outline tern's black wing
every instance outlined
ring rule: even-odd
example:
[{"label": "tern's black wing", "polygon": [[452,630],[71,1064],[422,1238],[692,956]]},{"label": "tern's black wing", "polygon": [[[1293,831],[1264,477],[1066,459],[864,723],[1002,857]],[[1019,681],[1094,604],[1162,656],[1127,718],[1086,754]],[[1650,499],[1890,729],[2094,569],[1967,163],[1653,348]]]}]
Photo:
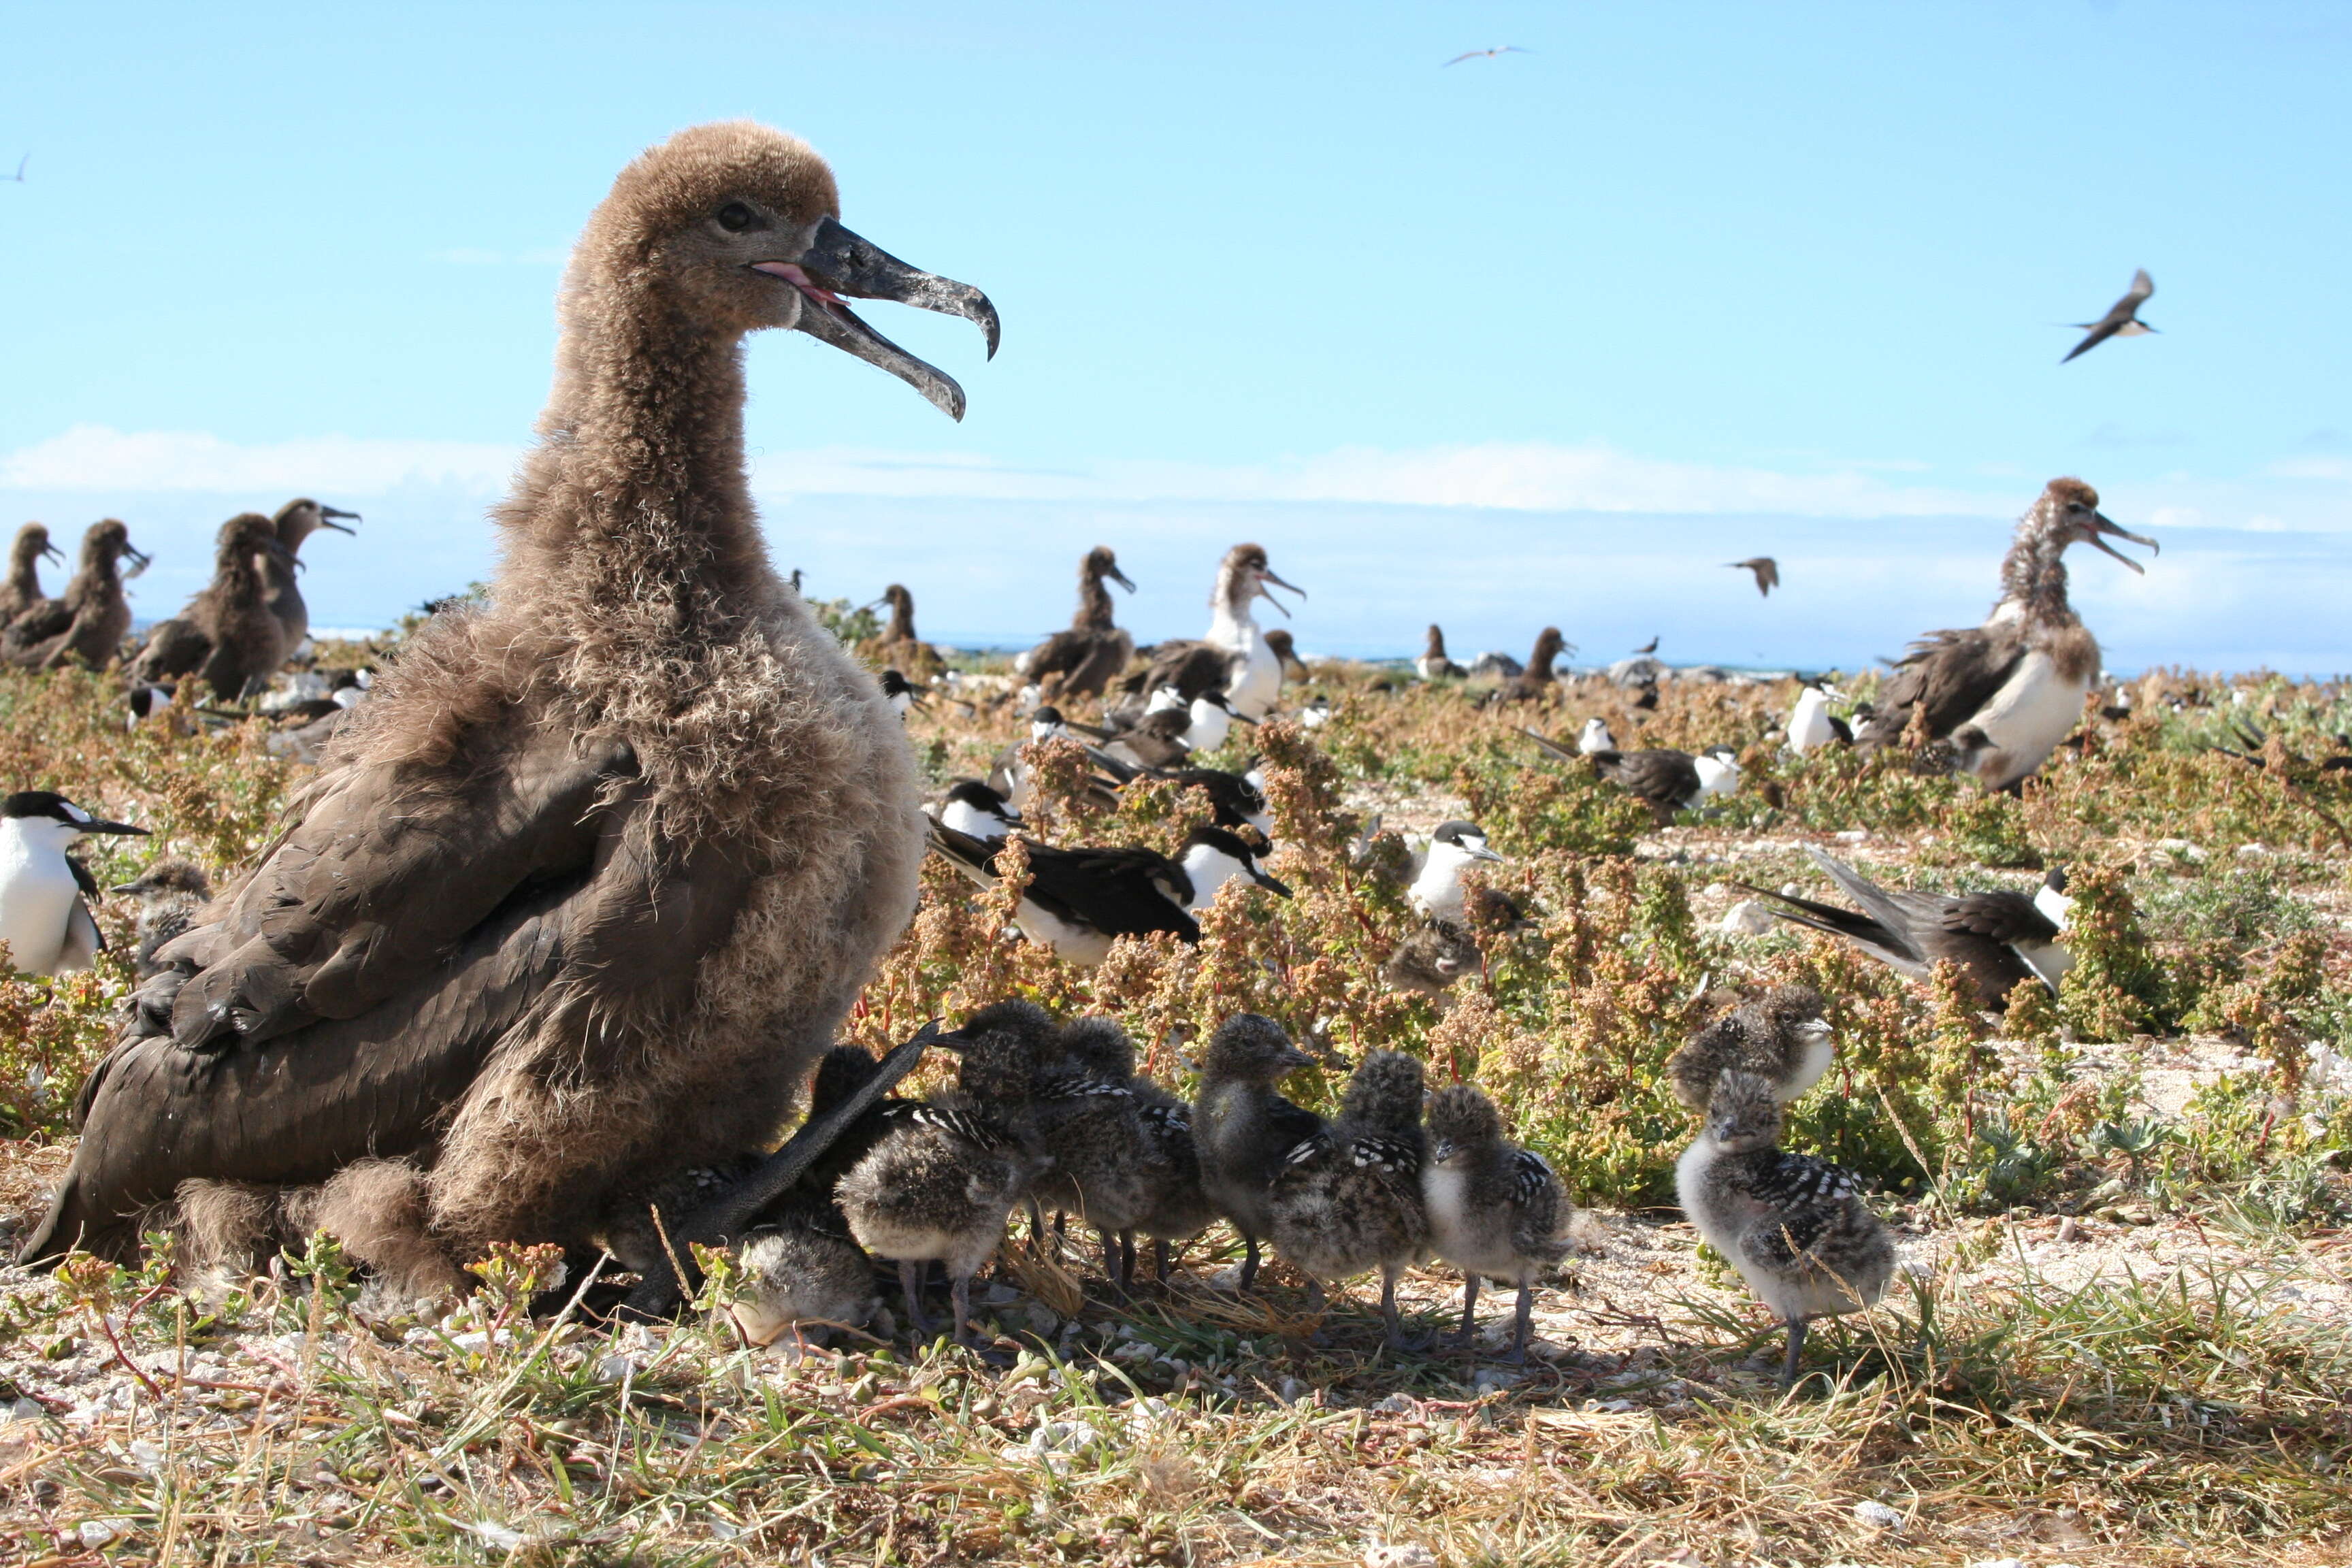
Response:
[{"label": "tern's black wing", "polygon": [[1967,895],[1948,901],[1942,910],[1940,923],[1946,931],[1972,933],[2005,944],[2021,942],[2046,943],[2056,940],[2061,931],[2027,896],[2012,889]]}]

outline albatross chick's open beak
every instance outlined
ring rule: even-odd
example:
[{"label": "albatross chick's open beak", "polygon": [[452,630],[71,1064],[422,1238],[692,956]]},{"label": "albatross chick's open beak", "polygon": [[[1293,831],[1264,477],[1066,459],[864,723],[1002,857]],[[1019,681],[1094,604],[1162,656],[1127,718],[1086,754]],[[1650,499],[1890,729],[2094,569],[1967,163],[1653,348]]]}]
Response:
[{"label": "albatross chick's open beak", "polygon": [[148,568],[152,562],[151,556],[126,542],[123,547],[123,554],[132,562],[131,570],[124,574],[126,579],[135,579]]},{"label": "albatross chick's open beak", "polygon": [[1287,617],[1292,614],[1270,591],[1270,585],[1281,587],[1299,595],[1302,599],[1307,596],[1305,590],[1288,583],[1265,567],[1257,570],[1257,594]]},{"label": "albatross chick's open beak", "polygon": [[41,557],[58,564],[62,565],[66,559],[60,549],[52,542],[43,542],[38,553]]},{"label": "albatross chick's open beak", "polygon": [[2087,535],[2088,542],[2095,548],[2116,559],[2136,573],[2144,574],[2144,565],[2123,554],[2106,542],[2103,535],[2110,535],[2146,546],[2153,552],[2160,553],[2160,545],[2152,538],[2135,533],[2122,528],[2102,514],[2094,512],[2093,517],[2093,531]]},{"label": "albatross chick's open beak", "polygon": [[1137,591],[1136,586],[1115,563],[1106,569],[1105,576],[1118,584],[1132,595]]},{"label": "albatross chick's open beak", "polygon": [[982,329],[991,359],[998,346],[1002,328],[994,307],[978,289],[910,267],[828,217],[819,224],[811,245],[797,263],[772,261],[753,263],[754,269],[789,281],[805,299],[796,328],[900,377],[959,422],[964,414],[966,395],[952,378],[883,337],[848,308],[842,297],[886,300],[966,318]]},{"label": "albatross chick's open beak", "polygon": [[334,520],[348,519],[353,521],[362,521],[361,514],[321,504],[319,508],[320,526],[355,536],[356,531]]}]

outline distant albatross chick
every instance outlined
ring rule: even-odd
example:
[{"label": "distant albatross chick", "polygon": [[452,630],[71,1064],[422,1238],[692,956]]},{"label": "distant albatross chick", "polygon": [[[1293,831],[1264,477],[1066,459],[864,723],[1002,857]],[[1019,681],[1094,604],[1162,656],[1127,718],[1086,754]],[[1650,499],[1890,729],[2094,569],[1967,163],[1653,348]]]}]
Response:
[{"label": "distant albatross chick", "polygon": [[2158,550],[2155,540],[2124,530],[2100,513],[2098,493],[2078,479],[2054,479],[2019,522],[2001,570],[2002,595],[1981,626],[1932,632],[1916,642],[1885,688],[1875,713],[1855,738],[1864,750],[1897,742],[1919,717],[1927,740],[1949,743],[1957,768],[1990,790],[2007,788],[2037,770],[2077,724],[2102,663],[2098,645],[2070,605],[2064,552],[2074,542],[2087,542],[2140,574],[2145,568],[2105,542],[2113,536]]},{"label": "distant albatross chick", "polygon": [[299,654],[309,639],[309,613],[299,585],[299,552],[306,540],[321,528],[350,534],[356,532],[342,521],[359,521],[361,516],[305,497],[293,500],[279,509],[273,521],[282,552],[265,552],[259,563],[268,586],[270,610],[281,626],[289,657]]},{"label": "distant albatross chick", "polygon": [[1562,651],[1574,651],[1556,626],[1546,626],[1538,633],[1527,666],[1498,690],[1496,700],[1504,701],[1548,700],[1559,689],[1553,664]]},{"label": "distant albatross chick", "polygon": [[1118,567],[1113,550],[1097,544],[1082,558],[1079,567],[1078,605],[1070,627],[1055,633],[1016,661],[1017,671],[1037,685],[1042,701],[1054,704],[1071,698],[1099,695],[1123,672],[1133,653],[1132,637],[1115,624],[1114,605],[1105,582],[1115,582],[1132,595],[1136,586]]},{"label": "distant albatross chick", "polygon": [[25,668],[53,668],[70,659],[94,670],[110,668],[118,661],[132,619],[124,591],[123,559],[132,561],[131,577],[149,565],[149,557],[130,544],[126,525],[109,518],[92,525],[84,534],[76,572],[58,598],[40,600],[16,616],[0,635],[0,658]]},{"label": "distant albatross chick", "polygon": [[[772,1149],[813,1064],[913,910],[925,837],[908,740],[878,691],[769,563],[743,468],[744,338],[760,328],[798,329],[904,379],[952,416],[961,389],[865,326],[841,297],[887,298],[968,317],[995,342],[996,313],[975,289],[908,268],[843,226],[831,170],[799,140],[740,121],[685,130],[625,168],[581,236],[562,287],[555,388],[513,492],[499,511],[505,554],[486,602],[433,616],[338,735],[273,848],[216,915],[158,953],[171,966],[135,994],[132,1024],[85,1087],[83,1135],[51,1209],[23,1248],[29,1263],[79,1246],[116,1259],[134,1255],[142,1215],[201,1185],[315,1193],[304,1209],[358,1258],[420,1294],[458,1288],[462,1265],[503,1240],[587,1247],[645,1226],[634,1194]],[[667,1276],[661,1254],[634,1248],[624,1268]]]},{"label": "distant albatross chick", "polygon": [[1414,661],[1416,671],[1423,680],[1463,678],[1466,672],[1448,656],[1443,631],[1439,626],[1433,623],[1428,626],[1424,650]]},{"label": "distant albatross chick", "polygon": [[43,558],[63,564],[64,556],[51,542],[47,529],[40,522],[27,522],[19,529],[12,543],[5,583],[0,585],[0,626],[4,626],[44,598],[37,570]]},{"label": "distant albatross chick", "polygon": [[1221,563],[1211,601],[1212,626],[1202,640],[1173,640],[1155,646],[1148,669],[1126,681],[1127,689],[1139,694],[1172,685],[1186,701],[1212,689],[1224,689],[1237,714],[1254,721],[1264,718],[1278,700],[1284,678],[1284,664],[1255,620],[1252,605],[1261,596],[1286,615],[1289,614],[1270,590],[1276,585],[1304,596],[1305,592],[1273,573],[1264,546],[1243,542],[1228,551]]},{"label": "distant albatross chick", "polygon": [[236,702],[276,673],[292,648],[271,605],[269,581],[261,565],[264,559],[283,560],[286,553],[272,519],[250,511],[228,520],[216,534],[214,576],[174,617],[154,624],[130,668],[133,686],[145,687],[191,677],[208,688],[215,701]]}]

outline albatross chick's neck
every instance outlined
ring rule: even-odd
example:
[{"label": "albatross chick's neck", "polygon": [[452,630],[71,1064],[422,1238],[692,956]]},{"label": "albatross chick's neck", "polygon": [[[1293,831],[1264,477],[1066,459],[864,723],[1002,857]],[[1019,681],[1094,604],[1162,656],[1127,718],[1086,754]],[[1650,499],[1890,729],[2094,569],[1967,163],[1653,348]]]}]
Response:
[{"label": "albatross chick's neck", "polygon": [[742,436],[744,326],[699,321],[656,279],[621,271],[595,248],[593,237],[583,241],[562,294],[556,384],[540,424],[542,443],[531,457],[517,495],[499,510],[508,547],[497,601],[657,610],[674,631],[737,620],[756,609],[772,573],[756,527],[745,468]]}]

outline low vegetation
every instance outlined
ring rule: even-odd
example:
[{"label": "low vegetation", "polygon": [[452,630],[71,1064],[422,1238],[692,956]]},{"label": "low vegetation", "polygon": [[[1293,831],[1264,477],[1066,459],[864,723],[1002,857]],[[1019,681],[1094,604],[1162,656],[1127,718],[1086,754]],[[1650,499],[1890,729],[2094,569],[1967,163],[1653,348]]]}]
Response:
[{"label": "low vegetation", "polygon": [[[1987,797],[1905,753],[1784,755],[1776,731],[1794,683],[1669,680],[1654,712],[1594,679],[1547,708],[1482,708],[1479,689],[1335,664],[1316,670],[1334,719],[1236,732],[1265,770],[1287,901],[1229,887],[1195,946],[1127,940],[1087,973],[1007,934],[1007,904],[932,864],[915,922],[866,994],[848,1036],[876,1047],[1007,993],[1125,1019],[1156,1075],[1181,1089],[1192,1044],[1234,1010],[1274,1016],[1325,1066],[1288,1087],[1328,1102],[1365,1049],[1414,1051],[1439,1079],[1476,1078],[1590,1212],[1540,1318],[1541,1353],[1521,1373],[1456,1352],[1391,1356],[1360,1305],[1316,1325],[1282,1278],[1263,1300],[1216,1290],[1217,1235],[1186,1259],[1171,1291],[1113,1309],[1076,1256],[1014,1256],[983,1297],[1017,1363],[855,1337],[800,1362],[739,1343],[719,1273],[698,1315],[664,1332],[583,1323],[531,1249],[482,1260],[483,1289],[435,1323],[373,1311],[330,1245],[238,1294],[188,1295],[163,1243],[137,1274],[80,1260],[55,1279],[17,1279],[0,1303],[0,1547],[28,1559],[1334,1563],[2332,1563],[2347,1549],[2346,1215],[2352,1211],[2352,944],[2345,927],[2352,774],[2311,766],[2351,724],[2335,688],[2155,672],[2015,795]],[[1818,1336],[1805,1389],[1785,1400],[1769,1379],[1770,1324],[1675,1221],[1672,1164],[1691,1132],[1661,1073],[1679,1040],[1745,987],[1801,978],[1831,997],[1839,1065],[1790,1117],[1790,1142],[1862,1172],[1904,1231],[1912,1271],[1878,1311]],[[155,826],[154,838],[93,846],[101,883],[169,850],[232,875],[261,846],[300,770],[270,757],[260,725],[124,724],[99,679],[0,675],[4,773]],[[1823,938],[1726,931],[1737,880],[1823,894],[1809,841],[1905,886],[2026,887],[2049,865],[2068,868],[2076,965],[2058,994],[2022,990],[2003,1017],[1977,1014],[1952,973],[1916,984]],[[58,1167],[73,1088],[104,1047],[129,972],[110,957],[82,976],[0,982],[0,1125],[16,1222]],[[1477,931],[1481,970],[1442,1000],[1388,989],[1379,968],[1412,921],[1403,891],[1412,836],[1456,815],[1478,821],[1505,856]],[[1544,761],[1518,724],[1568,735],[1598,712],[1625,744],[1738,747],[1740,794],[1664,830],[1584,764]],[[1032,823],[1055,842],[1178,844],[1206,802],[1160,785],[1100,810],[1079,790],[1083,758],[1049,748],[1035,760],[1061,787]],[[909,737],[934,783],[979,773],[1023,728],[979,668],[909,717]],[[1434,1328],[1457,1286],[1421,1276],[1412,1303]],[[2265,731],[2261,767],[2212,748],[2246,749],[2232,720]],[[871,636],[871,617],[839,605],[845,636]]]}]

